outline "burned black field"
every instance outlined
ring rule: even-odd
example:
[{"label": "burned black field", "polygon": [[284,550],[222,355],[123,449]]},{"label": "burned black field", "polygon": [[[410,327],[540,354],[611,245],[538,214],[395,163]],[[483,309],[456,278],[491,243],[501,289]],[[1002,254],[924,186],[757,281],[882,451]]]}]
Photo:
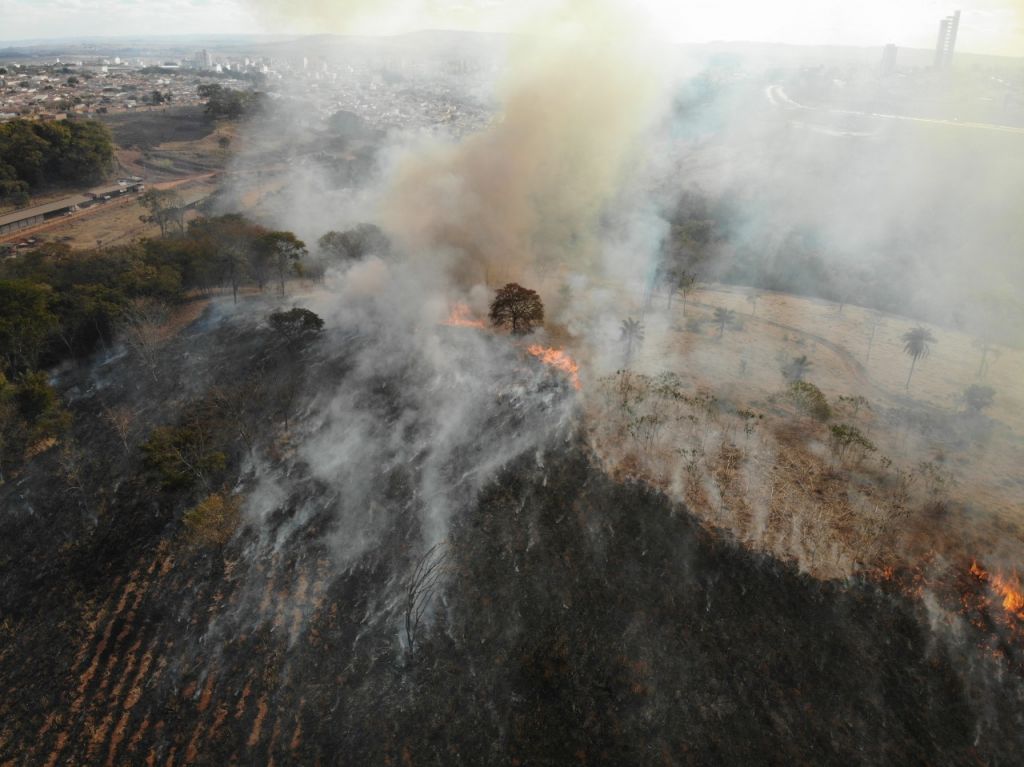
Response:
[{"label": "burned black field", "polygon": [[[510,349],[488,350],[501,364],[465,370],[409,353],[380,364],[383,341],[372,323],[328,327],[322,338],[299,344],[274,335],[259,312],[230,314],[221,301],[152,356],[111,351],[61,373],[57,382],[73,413],[74,449],[44,451],[0,488],[0,536],[0,764],[628,765],[633,764],[1016,764],[1024,744],[1022,679],[959,635],[931,629],[928,605],[865,581],[819,582],[708,530],[679,505],[639,483],[616,483],[600,471],[583,443],[571,387],[541,364]],[[190,510],[213,495],[245,499],[231,535],[198,538],[186,522]],[[161,473],[151,437],[159,427],[190,428],[201,436],[180,449],[195,472]],[[476,344],[503,345],[453,328],[436,333],[436,348],[456,362],[472,361]],[[433,405],[451,396],[475,414],[471,422],[453,424]],[[346,444],[342,434],[363,445],[359,460],[329,455]],[[138,413],[129,425],[113,417],[121,407]],[[416,580],[435,563],[436,581]]]}]

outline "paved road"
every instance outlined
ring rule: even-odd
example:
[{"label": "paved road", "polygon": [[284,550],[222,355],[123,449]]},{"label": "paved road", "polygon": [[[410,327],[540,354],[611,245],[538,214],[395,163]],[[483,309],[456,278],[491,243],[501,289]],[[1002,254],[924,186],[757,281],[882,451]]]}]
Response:
[{"label": "paved road", "polygon": [[[970,129],[1005,132],[1024,136],[1024,128],[1003,125],[928,118],[840,109],[808,106],[795,101],[787,95],[781,85],[774,84],[765,87],[765,96],[769,103],[778,108],[795,111],[800,110],[846,116],[854,116],[871,119],[904,121],[951,126]],[[874,135],[870,133],[836,131],[837,135]]]}]

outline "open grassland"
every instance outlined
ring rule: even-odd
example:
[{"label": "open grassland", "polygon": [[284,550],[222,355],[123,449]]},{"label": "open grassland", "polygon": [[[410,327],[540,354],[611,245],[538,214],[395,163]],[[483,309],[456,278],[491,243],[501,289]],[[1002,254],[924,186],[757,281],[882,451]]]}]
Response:
[{"label": "open grassland", "polygon": [[[729,530],[751,545],[797,561],[814,574],[833,577],[936,554],[962,559],[982,555],[1013,562],[1024,545],[1022,509],[1024,450],[1024,352],[996,345],[987,352],[987,369],[979,375],[982,354],[977,338],[948,329],[932,328],[936,340],[929,355],[919,360],[907,391],[905,386],[911,360],[903,351],[903,334],[920,323],[906,318],[784,294],[760,294],[755,306],[744,290],[715,285],[690,294],[685,310],[677,298],[669,312],[659,300],[645,315],[646,338],[627,365],[632,373],[594,370],[587,390],[594,445],[618,476],[639,476],[684,500],[711,525]],[[782,367],[798,356],[810,362],[805,377],[825,394],[832,411],[829,420],[814,420],[785,394],[788,385]],[[972,383],[995,389],[994,404],[982,414],[966,413],[959,396]],[[831,426],[853,426],[873,447],[842,451],[835,443]],[[735,312],[722,330],[713,318],[716,307]],[[877,324],[868,360],[868,339]]]}]

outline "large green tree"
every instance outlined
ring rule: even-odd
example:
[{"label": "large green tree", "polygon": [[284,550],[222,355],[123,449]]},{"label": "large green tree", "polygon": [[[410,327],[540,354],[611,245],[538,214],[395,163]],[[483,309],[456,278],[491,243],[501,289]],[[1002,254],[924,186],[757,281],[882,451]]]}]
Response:
[{"label": "large green tree", "polygon": [[22,201],[27,189],[58,184],[85,184],[100,181],[113,168],[113,142],[109,130],[100,123],[92,121],[31,121],[19,119],[0,124],[0,197]]},{"label": "large green tree", "polygon": [[284,231],[274,231],[266,234],[260,244],[265,247],[270,255],[270,260],[273,265],[279,279],[279,287],[281,296],[285,295],[285,280],[289,272],[297,271],[300,261],[307,253],[305,243],[290,232]]}]

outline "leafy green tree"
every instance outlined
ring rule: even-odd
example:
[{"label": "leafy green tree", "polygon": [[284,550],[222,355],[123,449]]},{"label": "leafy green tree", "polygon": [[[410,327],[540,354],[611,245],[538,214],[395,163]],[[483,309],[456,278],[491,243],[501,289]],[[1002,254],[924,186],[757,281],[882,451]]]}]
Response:
[{"label": "leafy green tree", "polygon": [[13,169],[17,179],[33,187],[37,186],[45,180],[44,172],[52,149],[46,140],[38,135],[31,122],[20,119],[0,124],[0,163]]},{"label": "leafy green tree", "polygon": [[219,266],[217,261],[218,247],[209,229],[204,226],[210,219],[203,219],[189,223],[186,237],[147,239],[143,244],[143,259],[148,263],[174,270],[179,276],[181,288],[187,290],[196,288],[207,291],[213,288],[220,278]]},{"label": "leafy green tree", "polygon": [[[238,213],[196,220],[189,225],[188,238],[194,242],[205,263],[213,267],[213,272],[220,284],[230,284],[236,304],[238,288],[252,276],[252,254],[254,250],[266,247],[265,237],[267,230],[248,221]],[[269,250],[265,255],[269,259]]]},{"label": "leafy green tree", "polygon": [[19,179],[15,168],[0,159],[0,200],[6,200],[17,206],[26,205],[29,201],[29,185],[26,181]]},{"label": "leafy green tree", "polygon": [[255,91],[239,91],[216,84],[203,84],[198,87],[198,96],[206,101],[205,111],[207,115],[213,119],[226,119],[233,120],[256,111],[263,103],[263,94]]},{"label": "leafy green tree", "polygon": [[142,448],[147,466],[156,471],[164,489],[183,489],[191,487],[198,483],[208,487],[212,476],[224,469],[226,465],[226,454],[215,447],[211,426],[200,417],[192,417],[188,423],[177,427],[166,426],[156,428]]},{"label": "leafy green tree", "polygon": [[114,163],[113,140],[109,129],[100,122],[75,120],[59,123],[66,126],[69,133],[68,138],[57,161],[57,175],[60,181],[79,183],[85,182],[92,183],[102,180],[112,169]]},{"label": "leafy green tree", "polygon": [[536,325],[543,323],[544,317],[544,309],[542,301],[536,291],[524,287],[516,283],[508,283],[497,291],[490,308],[489,317],[495,327],[508,327],[514,335],[525,335],[531,333]]},{"label": "leafy green tree", "polygon": [[0,284],[0,358],[3,362],[3,369],[10,375],[28,369],[34,369],[49,337],[58,327],[57,317],[49,310],[53,291],[49,286],[21,280],[2,280]]},{"label": "leafy green tree", "polygon": [[926,357],[930,352],[930,344],[937,342],[930,330],[922,326],[918,326],[903,334],[902,339],[904,343],[904,352],[911,357],[912,361],[904,389],[909,390],[909,384],[917,362],[919,358]]},{"label": "leafy green tree", "polygon": [[0,192],[6,195],[17,194],[23,189],[16,182],[35,188],[45,184],[64,183],[91,183],[101,179],[113,168],[113,141],[109,131],[103,124],[93,121],[31,121],[19,119],[0,124]]},{"label": "leafy green tree", "polygon": [[290,232],[284,231],[269,232],[262,240],[269,254],[279,279],[279,289],[282,297],[285,293],[285,280],[289,271],[296,272],[302,258],[308,254],[305,243]]}]

